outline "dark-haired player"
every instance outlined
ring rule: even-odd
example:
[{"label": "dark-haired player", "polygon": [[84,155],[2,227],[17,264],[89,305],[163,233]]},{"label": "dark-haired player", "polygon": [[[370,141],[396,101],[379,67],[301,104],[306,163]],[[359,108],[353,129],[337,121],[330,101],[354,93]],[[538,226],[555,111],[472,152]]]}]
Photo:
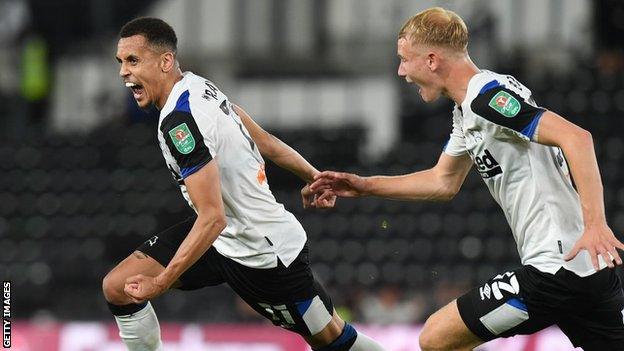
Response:
[{"label": "dark-haired player", "polygon": [[[182,73],[176,58],[177,39],[173,29],[163,21],[155,18],[139,18],[128,23],[121,29],[116,58],[120,64],[120,75],[142,109],[154,104],[160,111],[158,138],[166,163],[177,182],[184,197],[197,215],[152,237],[114,268],[103,280],[103,292],[119,327],[121,337],[130,350],[161,350],[160,329],[155,313],[148,301],[171,288],[189,290],[226,283],[254,309],[277,325],[302,335],[313,349],[327,351],[352,350],[369,351],[384,350],[376,342],[359,333],[337,315],[327,294],[310,271],[305,231],[295,217],[276,201],[270,190],[265,176],[263,155],[308,182],[319,172],[295,151],[262,129],[241,109],[235,105],[210,81],[189,72]],[[305,206],[330,207],[335,198],[317,202],[306,187],[302,191]]]},{"label": "dark-haired player", "polygon": [[[586,350],[624,350],[624,297],[620,280],[612,268],[623,263],[616,249],[624,248],[606,223],[601,182],[590,133],[571,123],[555,113],[536,106],[528,89],[513,77],[478,69],[467,54],[468,32],[463,21],[456,13],[440,8],[430,8],[407,20],[398,37],[399,75],[417,86],[424,102],[434,101],[442,95],[455,101],[452,134],[436,165],[431,169],[394,177],[361,177],[349,173],[324,172],[310,188],[330,188],[339,196],[372,195],[403,200],[450,200],[459,190],[469,170],[474,165],[503,211],[512,229],[523,266],[511,272],[504,272],[445,306],[428,319],[420,336],[422,350],[469,350],[486,341],[518,334],[530,334],[554,324],[558,325],[574,344]],[[570,176],[574,178],[577,189],[573,187]]]}]

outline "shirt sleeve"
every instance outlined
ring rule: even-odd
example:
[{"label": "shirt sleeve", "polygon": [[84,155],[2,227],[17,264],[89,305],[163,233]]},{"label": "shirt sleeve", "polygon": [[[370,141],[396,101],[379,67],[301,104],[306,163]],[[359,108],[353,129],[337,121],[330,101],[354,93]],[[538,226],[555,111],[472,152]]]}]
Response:
[{"label": "shirt sleeve", "polygon": [[449,138],[443,150],[447,154],[451,156],[461,156],[467,152],[464,135],[461,126],[461,122],[458,116],[454,112],[453,117],[453,128]]},{"label": "shirt sleeve", "polygon": [[161,130],[165,141],[172,155],[178,164],[182,178],[185,178],[196,172],[209,162],[213,157],[206,144],[204,136],[190,111],[175,110],[165,117],[161,125]]},{"label": "shirt sleeve", "polygon": [[545,109],[533,105],[528,102],[517,93],[503,86],[498,86],[487,90],[483,89],[477,97],[471,102],[471,108],[474,113],[493,123],[510,129],[516,132],[519,137],[526,140],[536,141],[537,135],[537,127],[540,119]]}]

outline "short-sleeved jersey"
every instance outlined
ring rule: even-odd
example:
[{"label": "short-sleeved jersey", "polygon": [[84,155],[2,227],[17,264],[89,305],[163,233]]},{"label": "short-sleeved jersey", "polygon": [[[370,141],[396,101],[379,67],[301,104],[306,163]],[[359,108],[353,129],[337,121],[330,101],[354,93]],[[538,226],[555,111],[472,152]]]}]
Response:
[{"label": "short-sleeved jersey", "polygon": [[[498,74],[488,71],[482,71],[470,79],[465,99],[460,106],[455,106],[453,113],[453,130],[444,152],[452,156],[459,156],[468,153],[495,200],[501,207],[511,227],[523,265],[531,265],[544,272],[553,273],[563,267],[583,277],[595,272],[589,254],[584,250],[572,261],[566,263],[563,259],[583,233],[584,228],[579,197],[574,187],[565,158],[560,148],[539,144],[537,138],[539,121],[545,109],[536,106],[530,90],[511,76]],[[606,266],[601,258],[601,267]]]},{"label": "short-sleeved jersey", "polygon": [[186,201],[195,210],[194,205],[187,192],[184,180],[214,159],[217,163],[220,174],[221,191],[227,223],[226,227],[213,244],[218,252],[246,266],[256,268],[276,268],[279,258],[287,267],[296,258],[306,242],[306,233],[295,217],[276,201],[269,187],[264,171],[264,161],[257,147],[227,98],[212,82],[190,72],[185,72],[182,79],[175,84],[160,114],[158,136],[159,143],[168,168],[175,178]]}]

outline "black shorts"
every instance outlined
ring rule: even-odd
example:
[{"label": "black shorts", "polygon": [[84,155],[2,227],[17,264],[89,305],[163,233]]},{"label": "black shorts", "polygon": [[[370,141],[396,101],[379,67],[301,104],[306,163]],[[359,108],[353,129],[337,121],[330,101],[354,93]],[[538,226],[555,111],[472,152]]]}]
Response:
[{"label": "black shorts", "polygon": [[[278,258],[278,267],[266,269],[251,268],[238,263],[220,254],[213,246],[193,265],[179,277],[181,290],[193,290],[226,283],[245,301],[256,311],[273,322],[274,324],[305,336],[314,335],[324,328],[331,319],[333,312],[332,301],[320,283],[316,281],[310,267],[307,243],[296,259],[287,268]],[[181,243],[190,231],[196,217],[192,217],[169,228],[144,242],[136,249],[153,258],[164,266],[170,262]]]},{"label": "black shorts", "polygon": [[524,266],[516,270],[498,275],[479,287],[458,298],[457,303],[460,314],[464,322],[472,332],[485,341],[500,337],[531,334],[556,323],[576,347],[582,347],[584,351],[603,350],[624,350],[624,296],[620,280],[614,269],[606,268],[588,277],[580,277],[574,273],[562,268],[555,274],[544,273],[531,266]]}]

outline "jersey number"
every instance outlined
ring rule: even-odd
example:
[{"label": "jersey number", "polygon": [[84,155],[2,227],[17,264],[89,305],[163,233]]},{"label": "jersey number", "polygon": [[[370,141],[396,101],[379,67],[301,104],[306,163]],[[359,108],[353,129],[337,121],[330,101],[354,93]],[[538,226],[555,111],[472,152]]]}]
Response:
[{"label": "jersey number", "polygon": [[273,322],[287,328],[296,324],[290,313],[287,308],[286,305],[282,305],[272,306],[268,304],[262,303],[258,303],[259,306],[269,313]]}]

